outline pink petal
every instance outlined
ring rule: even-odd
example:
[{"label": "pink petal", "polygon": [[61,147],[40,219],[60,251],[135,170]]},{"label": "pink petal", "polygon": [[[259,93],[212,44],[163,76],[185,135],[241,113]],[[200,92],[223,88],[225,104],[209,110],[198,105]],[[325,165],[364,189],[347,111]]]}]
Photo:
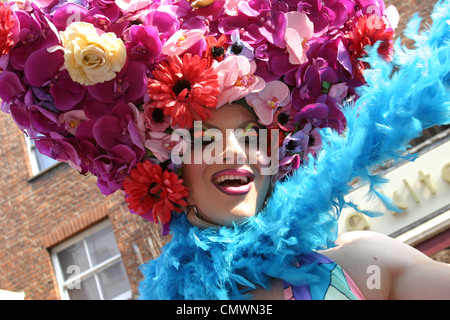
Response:
[{"label": "pink petal", "polygon": [[314,26],[306,14],[299,12],[290,12],[286,13],[287,20],[287,24],[286,28],[294,29],[301,38],[304,38],[309,39],[312,37],[313,33]]},{"label": "pink petal", "polygon": [[257,99],[256,99],[252,101],[253,108],[259,119],[262,124],[267,125],[271,124],[273,120],[273,115],[276,109],[269,107],[265,101]]}]

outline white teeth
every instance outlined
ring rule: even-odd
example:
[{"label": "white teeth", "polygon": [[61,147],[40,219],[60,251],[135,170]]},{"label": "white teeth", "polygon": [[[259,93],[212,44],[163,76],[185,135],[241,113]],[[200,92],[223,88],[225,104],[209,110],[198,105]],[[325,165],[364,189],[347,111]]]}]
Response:
[{"label": "white teeth", "polygon": [[229,175],[223,175],[225,176],[220,176],[214,179],[213,182],[217,184],[219,184],[227,180],[239,180],[244,184],[246,184],[248,182],[248,178],[247,176]]}]

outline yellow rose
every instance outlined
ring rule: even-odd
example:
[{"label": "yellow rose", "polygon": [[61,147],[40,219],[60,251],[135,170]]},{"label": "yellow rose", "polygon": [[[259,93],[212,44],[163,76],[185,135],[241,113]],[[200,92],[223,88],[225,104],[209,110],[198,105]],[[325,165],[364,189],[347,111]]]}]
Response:
[{"label": "yellow rose", "polygon": [[91,85],[111,80],[116,77],[116,72],[120,72],[126,61],[126,49],[124,44],[121,39],[117,38],[113,32],[98,34],[96,29],[92,24],[83,22],[74,22],[68,26],[64,32],[60,32],[60,34],[65,51],[64,57],[65,61],[65,65],[73,81],[77,82],[83,85]]}]

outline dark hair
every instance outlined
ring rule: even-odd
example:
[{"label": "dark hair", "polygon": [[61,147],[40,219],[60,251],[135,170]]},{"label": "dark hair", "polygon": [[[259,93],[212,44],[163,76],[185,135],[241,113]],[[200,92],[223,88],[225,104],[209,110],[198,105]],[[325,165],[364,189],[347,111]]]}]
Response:
[{"label": "dark hair", "polygon": [[[250,111],[255,118],[259,120],[259,118],[252,107],[248,104],[245,98],[241,98],[241,99],[235,101],[232,103],[238,104],[244,107],[249,111]],[[262,124],[260,125],[264,127],[266,127],[262,125]]]}]

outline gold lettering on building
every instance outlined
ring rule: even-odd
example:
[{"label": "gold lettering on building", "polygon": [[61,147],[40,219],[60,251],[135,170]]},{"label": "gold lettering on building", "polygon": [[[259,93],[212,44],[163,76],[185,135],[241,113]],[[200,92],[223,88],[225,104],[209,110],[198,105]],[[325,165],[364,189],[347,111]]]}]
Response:
[{"label": "gold lettering on building", "polygon": [[450,183],[450,163],[446,163],[448,164],[445,164],[442,170],[442,178],[448,183]]},{"label": "gold lettering on building", "polygon": [[419,198],[412,187],[406,179],[403,179],[403,181],[406,187],[411,195],[415,201],[416,203],[420,203],[420,199]]},{"label": "gold lettering on building", "polygon": [[432,183],[431,184],[430,178],[430,174],[424,174],[420,169],[419,174],[419,180],[420,182],[425,184],[428,189],[430,190],[431,194],[436,194],[436,190]]},{"label": "gold lettering on building", "polygon": [[[393,196],[393,200],[396,207],[403,211],[406,211],[408,208],[407,204],[398,196],[397,191],[394,191]],[[392,211],[392,212],[394,215],[399,212]]]},{"label": "gold lettering on building", "polygon": [[358,212],[354,212],[354,213],[348,215],[346,219],[346,229],[350,231],[365,230],[369,229],[369,224],[367,220],[364,215]]}]

